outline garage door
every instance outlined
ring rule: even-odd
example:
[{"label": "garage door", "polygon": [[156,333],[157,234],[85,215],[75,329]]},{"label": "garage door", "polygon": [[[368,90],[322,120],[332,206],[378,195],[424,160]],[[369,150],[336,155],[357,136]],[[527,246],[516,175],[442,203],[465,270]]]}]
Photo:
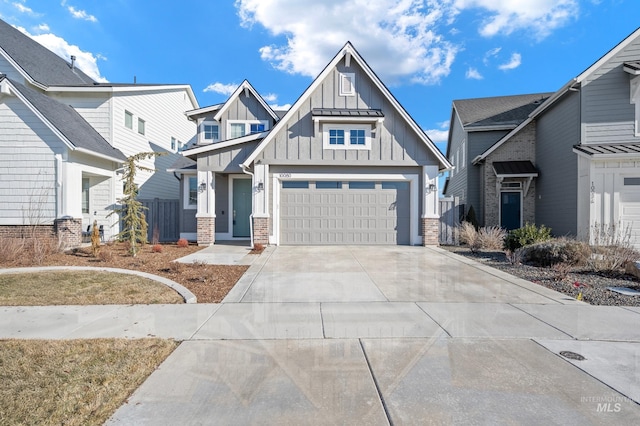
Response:
[{"label": "garage door", "polygon": [[623,228],[625,230],[629,229],[631,233],[631,243],[638,249],[640,249],[640,193],[635,192],[633,193],[621,193],[620,212],[620,217]]},{"label": "garage door", "polygon": [[281,244],[315,245],[328,244],[383,244],[388,245],[401,244],[410,245],[410,195],[408,182],[371,182],[355,181],[351,182],[323,181],[283,181],[280,197],[280,216]]}]

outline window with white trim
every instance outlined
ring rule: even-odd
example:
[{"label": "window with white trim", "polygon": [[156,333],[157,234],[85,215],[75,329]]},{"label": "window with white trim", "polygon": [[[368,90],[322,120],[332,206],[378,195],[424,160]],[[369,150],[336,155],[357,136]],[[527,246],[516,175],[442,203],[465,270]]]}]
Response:
[{"label": "window with white trim", "polygon": [[256,133],[261,133],[265,131],[269,130],[269,120],[228,120],[227,125],[227,131],[228,135],[227,139],[232,139]]},{"label": "window with white trim", "polygon": [[327,123],[323,125],[323,149],[348,149],[371,150],[371,124],[364,125],[360,124],[337,124]]},{"label": "window with white trim", "polygon": [[130,112],[125,110],[125,117],[124,123],[126,128],[133,129],[133,114]]},{"label": "window with white trim", "polygon": [[339,96],[355,96],[355,73],[340,73],[339,76],[340,85],[339,90]]},{"label": "window with white trim", "polygon": [[138,118],[138,133],[142,135],[145,135],[145,129],[146,123],[144,119]]},{"label": "window with white trim", "polygon": [[90,212],[90,179],[88,178],[82,178],[82,213],[87,214]]},{"label": "window with white trim", "polygon": [[184,183],[184,208],[193,210],[197,208],[198,188],[197,176],[185,176]]},{"label": "window with white trim", "polygon": [[171,150],[175,150],[176,148],[176,139],[173,137],[171,137]]},{"label": "window with white trim", "polygon": [[218,124],[210,123],[204,123],[203,126],[203,137],[205,141],[210,142],[218,141],[220,139],[219,136],[219,126]]},{"label": "window with white trim", "polygon": [[623,181],[624,186],[636,186],[640,185],[640,177],[625,177]]}]

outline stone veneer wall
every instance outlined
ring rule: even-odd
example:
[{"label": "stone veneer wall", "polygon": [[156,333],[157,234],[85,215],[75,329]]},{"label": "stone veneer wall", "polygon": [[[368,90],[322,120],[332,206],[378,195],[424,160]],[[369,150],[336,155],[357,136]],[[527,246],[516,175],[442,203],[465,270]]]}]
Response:
[{"label": "stone veneer wall", "polygon": [[269,236],[270,218],[266,217],[253,217],[253,236],[254,244],[260,244],[267,245],[269,242]]},{"label": "stone veneer wall", "polygon": [[211,245],[215,243],[215,217],[197,217],[197,245]]},{"label": "stone veneer wall", "polygon": [[[497,179],[491,163],[498,161],[523,161],[530,160],[535,166],[535,153],[536,123],[532,122],[487,157],[484,166],[484,226],[500,226],[500,197],[496,190],[496,183]],[[522,214],[523,218],[523,223],[535,223],[535,188],[536,178],[534,178],[530,186],[527,196],[523,198]]]},{"label": "stone veneer wall", "polygon": [[422,246],[435,245],[439,245],[439,218],[421,218],[422,226]]}]

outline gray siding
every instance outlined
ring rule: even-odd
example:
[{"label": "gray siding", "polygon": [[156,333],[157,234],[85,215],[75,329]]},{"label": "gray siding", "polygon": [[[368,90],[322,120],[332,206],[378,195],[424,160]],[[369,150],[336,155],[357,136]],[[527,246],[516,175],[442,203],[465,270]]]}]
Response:
[{"label": "gray siding", "polygon": [[[461,203],[465,204],[467,188],[467,168],[462,169],[459,167],[449,173],[450,177],[445,196],[452,196],[459,197]],[[466,140],[466,134],[458,117],[455,113],[452,113],[451,132],[451,136],[450,145],[447,147],[448,159],[455,167],[455,156],[463,140]]]},{"label": "gray siding", "polygon": [[199,155],[197,160],[198,164],[198,170],[203,171],[209,171],[235,173],[242,173],[240,165],[254,150],[258,144],[257,140],[221,149],[211,152]]},{"label": "gray siding", "polygon": [[221,134],[221,140],[225,140],[229,138],[227,134],[228,126],[227,124],[229,120],[241,120],[245,121],[258,120],[268,120],[270,129],[274,125],[274,121],[270,114],[266,111],[258,100],[249,92],[249,96],[245,96],[244,93],[240,93],[240,95],[230,104],[228,108],[223,114],[220,121],[221,126],[220,130]]},{"label": "gray siding", "polygon": [[537,134],[536,149],[536,165],[540,174],[536,183],[536,193],[538,197],[536,208],[536,224],[543,224],[551,228],[554,235],[576,235],[577,207],[577,158],[572,150],[573,146],[579,142],[580,134],[579,114],[580,104],[580,96],[578,92],[569,92],[569,94],[538,118],[536,130]]},{"label": "gray siding", "polygon": [[[342,63],[334,69],[288,120],[271,142],[257,158],[266,163],[279,164],[336,164],[351,165],[356,163],[360,165],[428,165],[437,164],[437,160],[427,147],[412,130],[409,125],[384,97],[382,93],[354,61],[348,69]],[[385,115],[383,124],[372,134],[371,150],[324,150],[322,142],[322,123],[316,131],[310,112],[315,108],[381,109]],[[355,74],[355,96],[339,96],[339,75],[341,71]]]},{"label": "gray siding", "polygon": [[623,69],[623,62],[628,61],[637,61],[640,57],[640,38],[629,45],[591,75],[582,85],[582,95],[584,100],[582,106],[583,128],[583,138],[582,143],[620,143],[637,142],[638,138],[634,136],[635,131],[634,122],[635,116],[634,105],[630,103],[630,76]]}]

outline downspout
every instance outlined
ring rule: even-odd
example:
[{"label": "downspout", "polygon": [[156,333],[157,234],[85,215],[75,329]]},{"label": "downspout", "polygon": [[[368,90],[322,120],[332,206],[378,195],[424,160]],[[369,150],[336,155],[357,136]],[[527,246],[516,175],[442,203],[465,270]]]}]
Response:
[{"label": "downspout", "polygon": [[250,175],[252,180],[252,208],[250,216],[250,247],[253,248],[254,246],[253,218],[254,202],[253,192],[254,184],[254,174],[248,170],[248,168],[245,164],[241,164],[241,168],[243,172],[244,173]]}]

